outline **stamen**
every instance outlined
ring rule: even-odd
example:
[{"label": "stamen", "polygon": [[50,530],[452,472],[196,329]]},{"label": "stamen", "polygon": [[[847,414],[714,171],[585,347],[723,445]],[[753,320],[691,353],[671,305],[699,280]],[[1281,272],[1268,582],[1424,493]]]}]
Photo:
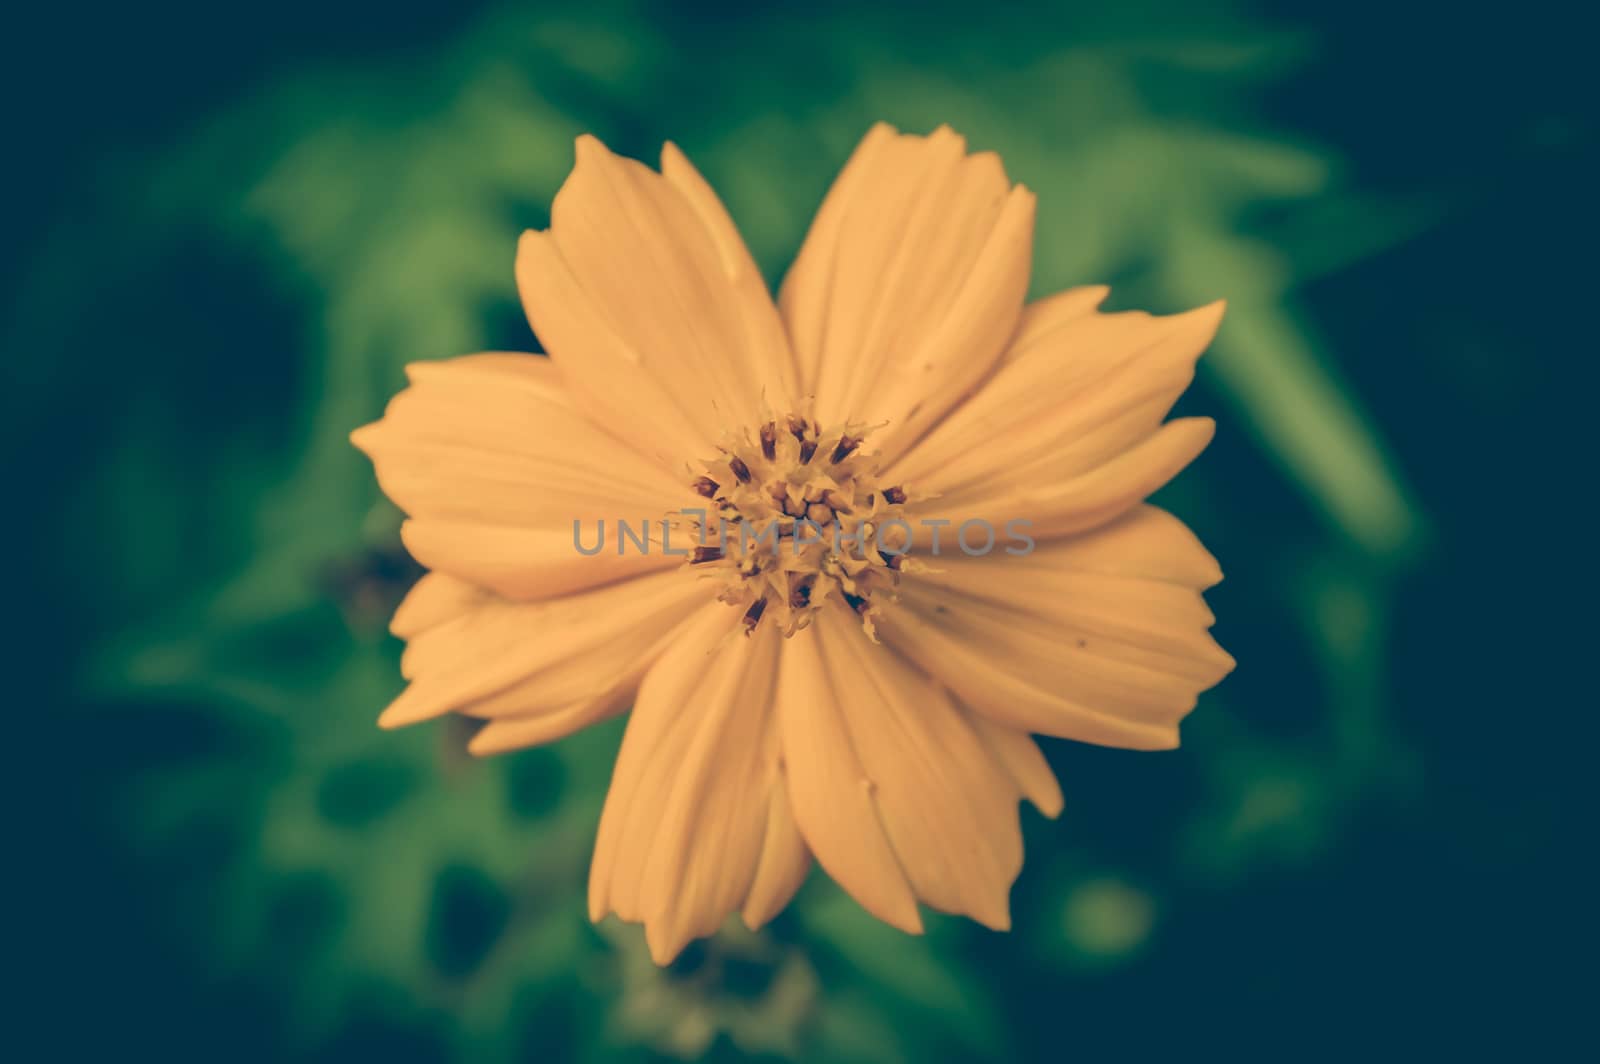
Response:
[{"label": "stamen", "polygon": [[[885,523],[899,520],[896,508],[908,498],[902,486],[883,488],[870,455],[862,456],[865,434],[838,425],[828,429],[796,414],[779,415],[744,431],[727,433],[717,459],[690,485],[698,494],[714,500],[714,520],[725,531],[719,543],[692,548],[688,562],[706,567],[723,586],[718,599],[741,607],[744,632],[756,631],[768,613],[783,636],[792,636],[815,622],[817,611],[839,598],[859,616],[867,637],[875,639],[875,624],[885,601],[893,601],[905,568],[903,558],[888,548],[898,548],[909,538],[902,534],[888,547],[873,548]],[[826,442],[827,470],[808,469]],[[782,437],[786,431],[798,442],[792,450]],[[731,470],[731,479],[713,471]]]}]

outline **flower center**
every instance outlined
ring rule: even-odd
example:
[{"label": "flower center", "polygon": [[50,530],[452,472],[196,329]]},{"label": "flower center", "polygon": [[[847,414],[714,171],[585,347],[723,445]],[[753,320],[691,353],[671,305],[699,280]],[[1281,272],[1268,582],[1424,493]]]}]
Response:
[{"label": "flower center", "polygon": [[893,598],[911,541],[911,527],[899,516],[908,496],[903,486],[879,484],[874,453],[862,450],[867,426],[852,424],[825,430],[801,415],[787,415],[725,438],[719,458],[703,463],[705,472],[691,486],[708,500],[704,512],[682,511],[696,537],[689,564],[726,584],[718,598],[745,609],[744,623],[747,634],[764,622],[778,625],[787,637],[807,626],[830,597],[840,597],[861,617],[867,634],[875,640],[874,617]]}]

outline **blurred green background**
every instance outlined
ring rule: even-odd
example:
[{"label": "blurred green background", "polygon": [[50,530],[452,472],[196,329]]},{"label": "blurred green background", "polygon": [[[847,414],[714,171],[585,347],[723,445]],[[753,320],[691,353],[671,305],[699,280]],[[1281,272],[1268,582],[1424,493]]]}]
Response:
[{"label": "blurred green background", "polygon": [[[3,306],[13,672],[11,905],[17,1041],[30,1061],[144,1051],[172,1060],[1106,1060],[1207,1053],[1245,1059],[1559,1050],[1593,1004],[1582,867],[1593,825],[1579,816],[1593,694],[1579,673],[1594,622],[1581,611],[1586,484],[1561,469],[1580,450],[1581,373],[1591,359],[1597,148],[1591,63],[1559,6],[1473,15],[1442,5],[1135,2],[1097,5],[450,5],[447,10],[287,0],[268,9],[152,8],[35,12],[16,29],[5,69],[12,213]],[[878,118],[920,132],[947,121],[1040,194],[1034,293],[1108,281],[1114,306],[1170,312],[1226,296],[1231,312],[1182,411],[1217,416],[1217,442],[1161,499],[1196,527],[1229,576],[1209,597],[1239,670],[1200,702],[1177,753],[1150,756],[1047,741],[1068,800],[1059,822],[1023,813],[1029,859],[1014,893],[1014,934],[935,917],[921,940],[875,925],[818,873],[769,931],[725,935],[658,972],[634,928],[588,926],[582,908],[588,855],[621,722],[549,747],[478,763],[449,723],[383,734],[372,721],[401,684],[386,615],[414,575],[368,465],[345,441],[401,385],[403,364],[489,348],[532,349],[510,271],[518,231],[542,224],[581,131],[649,161],[673,138],[721,192],[773,282],[854,141]]]}]

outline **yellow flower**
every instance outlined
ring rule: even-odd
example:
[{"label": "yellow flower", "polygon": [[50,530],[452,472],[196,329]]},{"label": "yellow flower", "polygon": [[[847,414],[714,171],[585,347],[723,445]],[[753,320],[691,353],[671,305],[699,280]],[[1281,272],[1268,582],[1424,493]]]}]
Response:
[{"label": "yellow flower", "polygon": [[496,352],[409,366],[410,386],[352,439],[373,458],[382,488],[408,515],[403,542],[428,570],[393,618],[409,686],[379,719],[388,728],[456,712],[487,721],[469,745],[479,755],[551,741],[633,706],[596,839],[589,889],[590,915],[643,922],[653,958],[663,964],[736,911],[754,928],[773,917],[796,892],[813,858],[873,915],[910,933],[922,930],[918,902],[1003,930],[1022,857],[1018,797],[1056,816],[1062,793],[1030,732],[1140,750],[1176,747],[1178,722],[1234,663],[1212,640],[1200,591],[1220,580],[1219,566],[1180,521],[1142,501],[1200,453],[1213,433],[1209,418],[1163,421],[1219,324],[1221,303],[1171,317],[1097,312],[1106,288],[1076,288],[1026,306],[1035,196],[947,127],[921,138],[878,125],[867,134],[825,199],[775,305],[728,214],[700,173],[669,143],[659,174],[583,136],[546,231],[523,234],[515,271],[527,315],[550,357]]}]

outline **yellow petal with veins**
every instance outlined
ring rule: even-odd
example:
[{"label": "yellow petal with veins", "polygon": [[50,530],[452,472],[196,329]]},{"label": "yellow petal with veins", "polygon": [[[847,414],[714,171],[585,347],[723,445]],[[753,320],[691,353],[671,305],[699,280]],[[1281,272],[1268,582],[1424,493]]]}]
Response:
[{"label": "yellow petal with veins", "polygon": [[918,494],[936,496],[917,517],[988,521],[998,529],[1014,519],[1030,522],[1029,534],[1041,539],[1070,535],[1109,521],[1147,497],[1191,461],[1211,439],[1210,419],[1181,419],[1163,426],[1162,419],[1192,380],[1195,362],[1214,336],[1224,309],[1220,303],[1164,318],[1141,313],[1102,314],[1095,311],[1104,289],[1073,290],[1029,307],[1004,365],[884,477],[914,485]]},{"label": "yellow petal with veins", "polygon": [[1034,197],[1026,188],[1012,186],[993,153],[966,154],[965,140],[944,126],[927,137],[903,135],[880,123],[865,137],[828,194],[781,289],[779,303],[790,332],[804,388],[815,394],[815,414],[826,421],[889,422],[879,445],[887,462],[896,457],[987,374],[1003,353],[1020,314],[1030,271]]},{"label": "yellow petal with veins", "polygon": [[660,520],[668,510],[696,498],[679,479],[646,461],[583,417],[574,407],[560,371],[545,357],[497,353],[408,366],[412,385],[393,399],[381,420],[356,431],[351,439],[372,458],[381,485],[390,498],[413,518],[405,527],[406,545],[423,565],[512,599],[557,595],[653,571],[674,560],[638,551],[586,556],[572,546],[576,520],[592,538],[597,522]]},{"label": "yellow petal with veins", "polygon": [[[523,604],[491,596],[456,618],[423,631],[411,640],[402,658],[402,673],[413,681],[379,719],[384,727],[399,727],[457,710],[491,716],[555,710],[581,699],[610,697],[619,676],[625,675],[709,594],[704,586],[672,570],[553,599]],[[494,697],[518,688],[504,699]]]},{"label": "yellow petal with veins", "polygon": [[1180,521],[1147,505],[1089,534],[1042,544],[1030,555],[1000,558],[941,557],[938,571],[924,572],[903,587],[900,608],[886,612],[879,625],[885,643],[902,651],[976,710],[1012,727],[1104,745],[1156,750],[1178,745],[1177,725],[1201,691],[1217,683],[1234,663],[1208,635],[1212,617],[1199,592],[1221,577],[1215,563]]},{"label": "yellow petal with veins", "polygon": [[834,705],[779,693],[784,747],[797,823],[821,864],[869,911],[908,930],[921,927],[911,905],[916,898],[941,911],[965,914],[995,929],[1009,926],[1008,892],[1023,860],[1016,802],[1020,789],[1006,766],[947,693],[895,653],[863,639],[851,611],[837,603],[785,647],[786,667],[793,653],[802,678],[812,656],[833,685]]},{"label": "yellow petal with veins", "polygon": [[736,634],[739,614],[719,604],[704,608],[646,676],[625,734],[599,829],[590,880],[590,914],[596,921],[612,910],[625,920],[644,922],[652,957],[667,964],[689,939],[713,933],[732,912],[747,907],[747,916],[763,916],[785,903],[803,875],[805,855],[797,834],[783,823],[782,784],[772,711],[780,636],[771,626],[746,638]]},{"label": "yellow petal with veins", "polygon": [[716,445],[723,426],[759,415],[765,389],[775,389],[790,358],[766,289],[747,268],[748,257],[710,188],[674,149],[666,153],[670,177],[612,153],[592,136],[578,138],[574,170],[554,199],[549,230],[522,235],[515,272],[528,319],[588,413],[670,468]]}]

